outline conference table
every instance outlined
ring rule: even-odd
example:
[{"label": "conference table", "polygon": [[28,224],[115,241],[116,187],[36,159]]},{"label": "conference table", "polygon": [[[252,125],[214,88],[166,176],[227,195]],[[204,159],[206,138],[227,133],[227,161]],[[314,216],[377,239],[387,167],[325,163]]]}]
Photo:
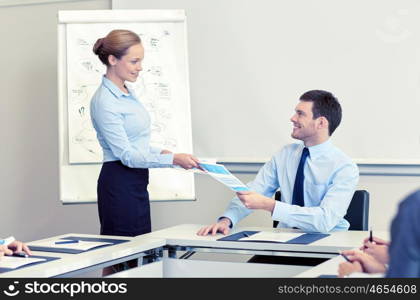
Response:
[{"label": "conference table", "polygon": [[[219,233],[215,235],[199,236],[195,233],[204,225],[194,224],[182,224],[135,237],[107,236],[87,234],[65,234],[27,243],[29,246],[70,236],[74,236],[90,238],[105,238],[122,240],[126,242],[76,254],[34,251],[34,255],[48,257],[54,257],[58,259],[1,273],[0,277],[76,277],[97,271],[101,275],[100,270],[105,267],[135,259],[139,262],[140,266],[111,275],[110,277],[279,277],[316,277],[320,274],[332,274],[336,272],[337,263],[340,262],[339,251],[349,249],[358,248],[368,235],[367,231],[332,232],[327,236],[308,244],[297,244],[245,241],[219,241],[225,236]],[[258,255],[323,258],[327,261],[317,267],[305,266],[263,264],[232,261],[221,261],[216,257],[220,254],[228,254],[233,257],[237,255]],[[231,230],[230,235],[246,231],[257,231],[287,233],[300,233],[298,229],[285,229],[258,227],[238,227]],[[375,236],[386,239],[390,238],[388,232],[375,232]],[[194,259],[193,253],[206,253],[206,259]],[[326,267],[322,268],[325,263]]]}]

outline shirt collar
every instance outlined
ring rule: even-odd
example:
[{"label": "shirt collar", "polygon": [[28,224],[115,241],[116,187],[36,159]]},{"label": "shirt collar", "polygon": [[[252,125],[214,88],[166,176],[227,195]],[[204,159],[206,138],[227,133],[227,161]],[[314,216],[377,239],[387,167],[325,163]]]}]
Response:
[{"label": "shirt collar", "polygon": [[328,140],[320,144],[314,146],[308,147],[309,152],[311,159],[315,159],[320,156],[330,151],[333,147],[333,145],[329,138]]},{"label": "shirt collar", "polygon": [[[129,96],[129,94],[125,93],[118,88],[113,82],[104,75],[102,80],[102,84],[107,88],[118,98],[122,97],[123,96]],[[129,91],[130,93],[130,90]]]}]

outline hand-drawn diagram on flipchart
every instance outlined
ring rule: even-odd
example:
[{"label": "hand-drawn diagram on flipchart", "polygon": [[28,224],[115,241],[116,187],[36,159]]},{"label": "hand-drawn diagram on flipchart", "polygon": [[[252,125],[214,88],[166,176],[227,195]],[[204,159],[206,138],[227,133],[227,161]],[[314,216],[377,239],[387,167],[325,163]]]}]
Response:
[{"label": "hand-drawn diagram on flipchart", "polygon": [[89,109],[91,98],[100,84],[106,68],[92,50],[93,46],[97,39],[106,36],[112,29],[128,29],[137,33],[140,37],[145,50],[145,57],[142,65],[143,69],[137,81],[133,83],[126,82],[128,86],[132,88],[140,102],[146,107],[151,117],[151,145],[177,152],[189,148],[191,136],[179,133],[184,129],[185,120],[189,118],[189,101],[182,90],[183,84],[177,75],[176,45],[173,32],[173,23],[162,23],[104,24],[95,23],[89,24],[69,24],[67,28],[67,71],[68,127],[69,163],[97,163],[102,161],[102,150],[97,140],[95,131],[91,122]]}]

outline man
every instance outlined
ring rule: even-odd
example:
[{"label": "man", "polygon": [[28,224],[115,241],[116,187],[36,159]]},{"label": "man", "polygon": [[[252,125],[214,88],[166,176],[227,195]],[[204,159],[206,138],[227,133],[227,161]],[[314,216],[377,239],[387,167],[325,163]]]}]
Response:
[{"label": "man", "polygon": [[[386,255],[381,254],[380,256],[370,253],[368,254],[355,251],[347,251],[351,262],[341,263],[338,272],[340,277],[346,276],[350,274],[354,277],[359,277],[363,276],[360,272],[369,273],[386,273],[386,277],[395,277],[399,278],[404,277],[420,278],[420,190],[417,190],[404,199],[399,205],[398,211],[391,225],[391,243],[389,244],[382,240],[374,241],[378,249],[383,245],[390,245],[386,247],[387,251]],[[390,264],[387,270],[385,264]],[[380,252],[375,250],[376,254]]]},{"label": "man", "polygon": [[[259,171],[254,181],[248,184],[251,191],[237,193],[237,197],[232,199],[227,209],[217,223],[202,228],[196,233],[200,235],[215,234],[219,232],[227,234],[231,228],[255,209],[262,209],[270,212],[273,219],[279,221],[278,227],[298,228],[308,232],[328,232],[334,230],[345,230],[349,229],[349,224],[344,218],[358,182],[359,175],[357,166],[342,152],[331,143],[330,137],[340,123],[342,114],[339,102],[330,92],[319,90],[311,90],[302,95],[291,120],[293,127],[292,137],[304,142],[287,145],[272,157]],[[280,188],[282,201],[275,201],[271,196]]]},{"label": "man", "polygon": [[[368,237],[365,239],[362,247],[358,250],[347,250],[342,252],[349,260],[348,262],[344,262],[339,265],[338,273],[338,277],[343,277],[351,275],[353,277],[382,277],[386,271],[389,260],[389,242],[373,236],[373,240],[371,243]],[[375,274],[373,275],[365,275],[367,274]]]}]

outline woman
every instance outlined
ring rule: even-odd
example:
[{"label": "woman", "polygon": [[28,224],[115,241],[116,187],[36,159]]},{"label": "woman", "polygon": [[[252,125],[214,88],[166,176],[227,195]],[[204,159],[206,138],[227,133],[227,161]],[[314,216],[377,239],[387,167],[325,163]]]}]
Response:
[{"label": "woman", "polygon": [[167,150],[160,149],[150,146],[150,117],[142,104],[125,84],[126,81],[135,82],[142,68],[142,62],[144,55],[144,49],[138,35],[128,30],[113,30],[106,37],[98,39],[94,46],[93,51],[107,68],[101,84],[91,100],[91,118],[104,154],[104,161],[98,181],[98,206],[101,229],[101,234],[106,235],[137,236],[151,231],[149,196],[147,191],[148,179],[148,168],[163,168],[178,165],[186,169],[198,167],[198,159],[189,154],[174,154]]}]

